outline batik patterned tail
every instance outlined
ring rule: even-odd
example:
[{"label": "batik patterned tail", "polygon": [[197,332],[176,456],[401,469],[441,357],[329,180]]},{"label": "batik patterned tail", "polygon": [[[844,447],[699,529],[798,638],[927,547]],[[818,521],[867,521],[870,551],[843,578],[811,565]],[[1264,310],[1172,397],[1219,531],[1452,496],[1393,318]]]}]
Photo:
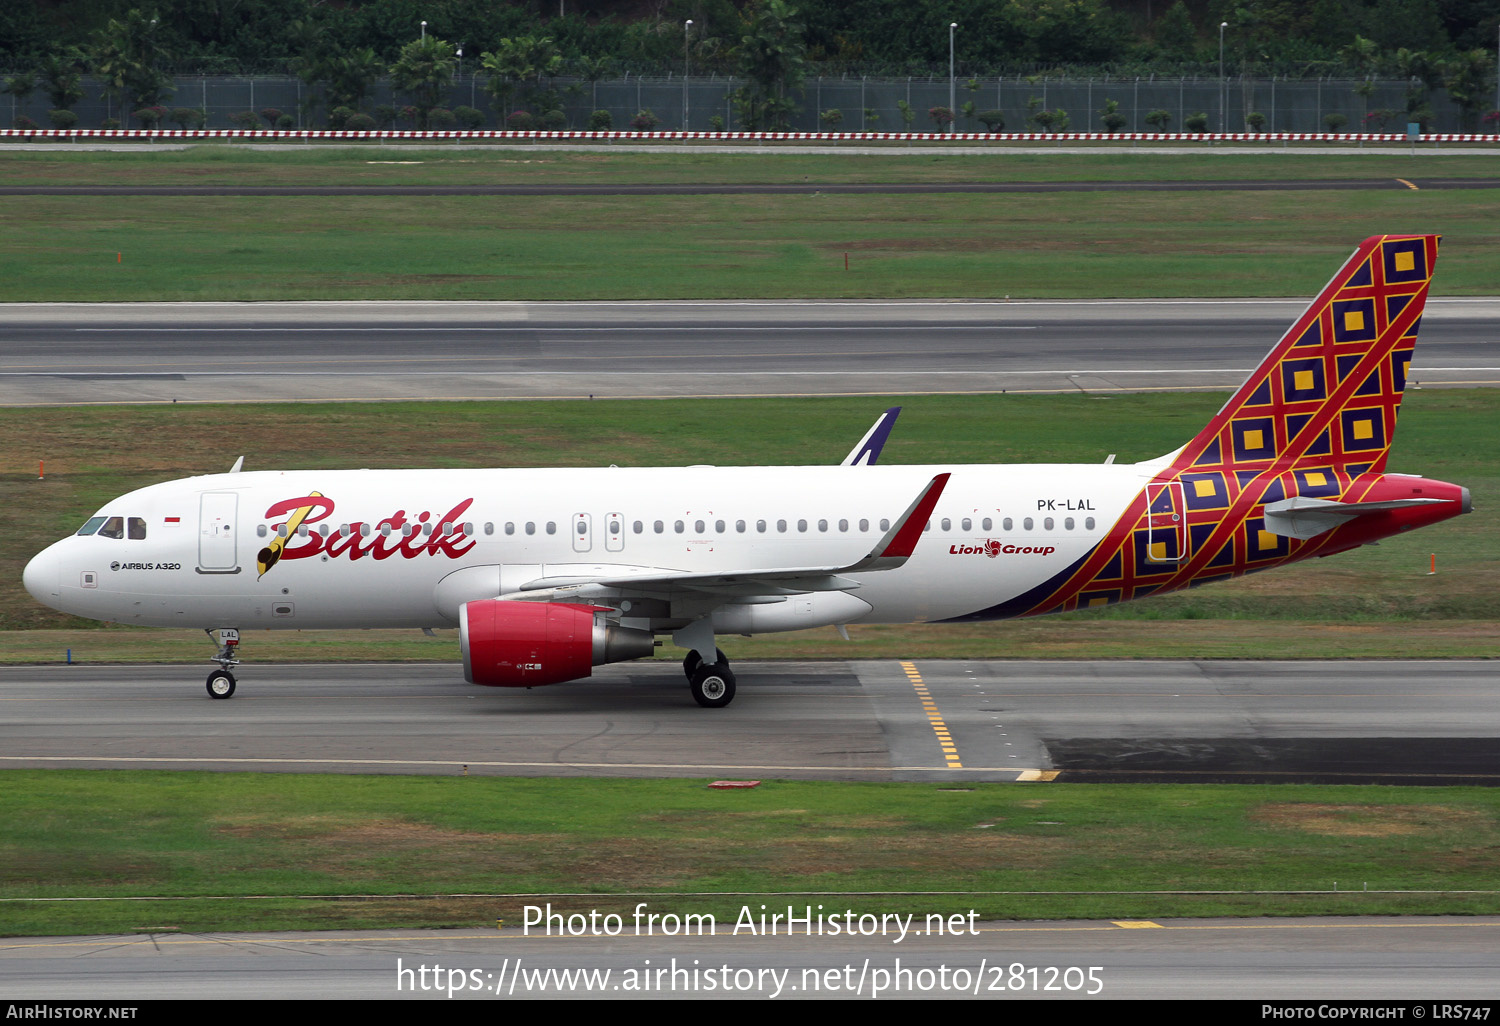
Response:
[{"label": "batik patterned tail", "polygon": [[1375,236],[1366,240],[1215,418],[1173,461],[1174,470],[1190,472],[1211,468],[1232,474],[1250,469],[1264,470],[1272,461],[1291,468],[1332,465],[1354,473],[1383,471],[1394,431],[1416,336],[1437,255],[1438,236]]},{"label": "batik patterned tail", "polygon": [[1389,498],[1406,504],[1423,491],[1419,481],[1397,496],[1379,492],[1420,320],[1437,254],[1438,236],[1376,236],[1363,243],[1205,429],[1160,467],[1098,545],[1069,568],[1017,598],[955,620],[1034,615],[1106,605],[1252,572],[1372,540],[1353,533],[1292,531],[1266,518],[1290,501],[1356,503]]}]

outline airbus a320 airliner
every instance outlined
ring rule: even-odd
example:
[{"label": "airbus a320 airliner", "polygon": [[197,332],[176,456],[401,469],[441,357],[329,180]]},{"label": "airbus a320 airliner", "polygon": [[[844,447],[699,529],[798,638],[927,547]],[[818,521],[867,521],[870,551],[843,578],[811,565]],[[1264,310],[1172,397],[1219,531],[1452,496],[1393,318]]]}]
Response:
[{"label": "airbus a320 airliner", "polygon": [[886,415],[841,466],[236,472],[153,485],[108,502],[77,531],[29,561],[23,583],[36,599],[59,610],[112,622],[218,630],[220,645],[206,688],[215,699],[233,695],[238,632],[247,628],[459,628],[465,677],[476,685],[532,687],[589,677],[593,666],[649,655],[662,634],[689,652],[683,664],[694,700],[712,708],[730,704],[736,679],[715,637],[862,623],[978,621],[1099,607],[1336,553],[1471,511],[1469,491],[1456,485],[1385,470],[1438,245],[1437,236],[1376,236],[1364,242],[1210,423],[1181,449],[1156,459],[1129,464],[872,466],[895,411]]}]

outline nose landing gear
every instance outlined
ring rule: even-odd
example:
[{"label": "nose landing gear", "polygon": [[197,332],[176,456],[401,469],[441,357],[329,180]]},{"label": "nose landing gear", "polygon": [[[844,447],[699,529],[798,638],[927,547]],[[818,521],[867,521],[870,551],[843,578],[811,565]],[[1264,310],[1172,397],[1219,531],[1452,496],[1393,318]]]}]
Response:
[{"label": "nose landing gear", "polygon": [[208,675],[206,686],[209,697],[216,699],[226,699],[233,696],[236,686],[236,680],[233,674],[226,669],[217,669]]},{"label": "nose landing gear", "polygon": [[[232,628],[219,628],[218,633],[220,645],[213,661],[219,663],[220,668],[207,675],[206,688],[210,697],[216,699],[227,699],[233,696],[236,688],[236,680],[229,668],[240,664],[235,655],[239,641],[239,630]],[[204,629],[212,640],[215,633],[213,629]]]}]

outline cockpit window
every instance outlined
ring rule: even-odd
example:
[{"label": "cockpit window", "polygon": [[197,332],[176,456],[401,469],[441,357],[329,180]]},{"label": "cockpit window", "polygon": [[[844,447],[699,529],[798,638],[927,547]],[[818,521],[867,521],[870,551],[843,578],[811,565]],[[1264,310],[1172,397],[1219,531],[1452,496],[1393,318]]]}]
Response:
[{"label": "cockpit window", "polygon": [[120,539],[124,537],[124,518],[116,516],[108,518],[98,532],[98,536],[114,539]]},{"label": "cockpit window", "polygon": [[105,522],[106,518],[102,516],[97,516],[89,519],[77,532],[77,536],[87,536],[92,535],[98,531],[101,525]]},{"label": "cockpit window", "polygon": [[145,519],[138,517],[128,517],[128,537],[133,540],[142,540],[146,538],[146,523]]}]

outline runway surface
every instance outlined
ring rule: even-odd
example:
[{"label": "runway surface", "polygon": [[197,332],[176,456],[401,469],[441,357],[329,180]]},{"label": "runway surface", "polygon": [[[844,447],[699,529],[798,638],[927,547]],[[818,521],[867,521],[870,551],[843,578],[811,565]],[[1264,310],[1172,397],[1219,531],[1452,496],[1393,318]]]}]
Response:
[{"label": "runway surface", "polygon": [[292,197],[386,196],[391,197],[454,196],[614,196],[852,194],[998,194],[1080,192],[1329,191],[1392,191],[1500,188],[1500,179],[1438,178],[1363,178],[1353,179],[1210,180],[941,183],[758,183],[610,184],[529,183],[481,185],[370,185],[326,186],[304,185],[260,186],[226,185],[0,185],[0,196],[45,196]]},{"label": "runway surface", "polygon": [[[464,683],[457,664],[244,666],[236,696],[225,702],[207,698],[200,667],[11,666],[0,672],[0,767],[71,767],[438,774],[779,778],[847,780],[1300,782],[1500,785],[1500,710],[1493,701],[1495,669],[1489,662],[1078,662],[873,660],[841,662],[737,663],[738,697],[726,710],[702,710],[691,701],[679,667],[671,662],[604,666],[589,680],[531,690],[478,688]],[[917,685],[925,687],[952,742],[941,739]]]},{"label": "runway surface", "polygon": [[[0,405],[368,399],[448,399],[897,394],[1231,389],[1258,363],[1307,304],[1302,300],[792,302],[13,304],[0,305]],[[1417,385],[1500,385],[1500,298],[1429,300],[1412,372]]]},{"label": "runway surface", "polygon": [[[0,942],[0,998],[133,1001],[190,998],[372,999],[572,997],[948,998],[1025,999],[1238,999],[1244,1001],[1426,1001],[1420,1015],[1408,1007],[1400,1019],[1442,1018],[1431,1003],[1492,1002],[1500,988],[1500,920],[1492,917],[968,923],[959,935],[842,937],[733,935],[731,922],[716,922],[713,937],[636,936],[629,916],[620,937],[525,936],[510,917],[504,931],[408,931],[26,938]],[[561,912],[588,914],[586,898]]]}]

